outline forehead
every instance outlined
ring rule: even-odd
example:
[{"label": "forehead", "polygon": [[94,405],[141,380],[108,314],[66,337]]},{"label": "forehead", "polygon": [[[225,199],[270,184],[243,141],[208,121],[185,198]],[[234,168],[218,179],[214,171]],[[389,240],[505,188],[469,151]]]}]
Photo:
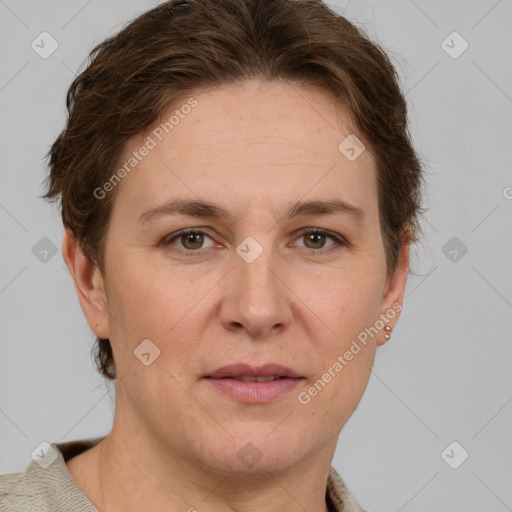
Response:
[{"label": "forehead", "polygon": [[164,110],[154,124],[135,137],[126,146],[120,161],[125,161],[151,139],[151,148],[122,182],[123,195],[131,206],[140,209],[168,198],[186,195],[206,199],[214,196],[245,207],[268,209],[270,205],[288,204],[309,194],[329,199],[340,195],[370,209],[377,196],[374,159],[368,148],[351,162],[338,146],[354,134],[360,138],[349,113],[337,107],[332,96],[320,89],[288,82],[264,82],[253,80],[239,84],[208,89],[185,96]]}]

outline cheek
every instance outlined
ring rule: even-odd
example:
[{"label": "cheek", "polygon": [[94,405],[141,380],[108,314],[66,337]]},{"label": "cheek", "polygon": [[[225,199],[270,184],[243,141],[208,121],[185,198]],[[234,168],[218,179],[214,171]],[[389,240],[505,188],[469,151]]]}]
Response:
[{"label": "cheek", "polygon": [[181,293],[184,288],[178,273],[162,266],[151,266],[135,257],[132,261],[124,261],[117,260],[118,264],[111,270],[111,279],[112,285],[109,289],[109,296],[120,314],[135,328],[144,328],[144,324],[155,326],[161,322],[154,323],[158,319],[170,323],[173,316],[175,316],[179,305],[183,303],[184,295],[190,296],[190,289],[188,294]]},{"label": "cheek", "polygon": [[376,348],[374,343],[365,345],[361,343],[349,341],[339,344],[338,350],[333,350],[325,360],[320,372],[301,396],[299,402],[303,405],[305,413],[309,411],[311,420],[320,421],[325,424],[329,424],[336,428],[341,428],[350,417],[360,402],[368,383],[375,355]]},{"label": "cheek", "polygon": [[[315,358],[318,362],[316,378],[306,392],[308,396],[303,396],[303,402],[309,400],[310,413],[314,416],[320,415],[324,421],[328,421],[335,425],[342,425],[350,416],[362,398],[368,382],[375,357],[377,337],[371,329],[379,318],[381,305],[380,292],[380,281],[374,276],[384,275],[381,268],[369,264],[365,267],[354,268],[350,273],[346,270],[338,272],[338,280],[326,280],[320,283],[323,291],[316,296],[308,295],[313,298],[308,305],[322,320],[322,326],[315,332],[310,332],[317,354]],[[307,289],[302,288],[304,295]]]},{"label": "cheek", "polygon": [[305,302],[311,310],[322,322],[321,332],[329,335],[323,340],[328,340],[328,345],[334,350],[340,350],[366,328],[374,325],[379,316],[382,303],[381,292],[381,278],[384,274],[381,268],[376,266],[371,269],[369,264],[367,267],[351,268],[345,268],[313,280],[303,280],[297,281],[296,292],[298,296],[306,298]]},{"label": "cheek", "polygon": [[[180,367],[181,362],[186,361],[188,356],[196,350],[200,342],[200,332],[201,320],[204,316],[204,306],[199,303],[216,281],[209,282],[192,280],[175,271],[171,272],[168,267],[153,267],[146,265],[124,264],[120,263],[111,272],[110,286],[108,288],[108,302],[110,317],[110,335],[117,367],[125,372],[140,364],[132,355],[143,340],[150,339],[160,350],[159,363],[168,363],[171,358],[174,366]],[[167,350],[172,345],[172,351]]]}]

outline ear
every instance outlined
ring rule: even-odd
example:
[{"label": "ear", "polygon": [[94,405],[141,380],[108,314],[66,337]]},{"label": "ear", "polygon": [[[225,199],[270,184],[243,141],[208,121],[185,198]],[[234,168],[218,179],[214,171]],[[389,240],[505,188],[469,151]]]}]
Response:
[{"label": "ear", "polygon": [[[403,236],[403,244],[399,256],[399,260],[397,266],[391,275],[387,278],[384,293],[382,304],[381,317],[384,321],[386,325],[393,329],[398,321],[402,307],[409,269],[410,254],[411,236],[410,228],[408,225]],[[391,335],[392,331],[386,330],[384,327],[379,334],[377,341],[377,346],[382,346],[387,340],[385,334]]]},{"label": "ear", "polygon": [[110,338],[109,334],[107,302],[104,285],[103,278],[97,266],[90,262],[83,252],[77,240],[70,230],[66,229],[63,238],[62,253],[67,267],[74,281],[80,304],[89,326],[94,333],[101,338]]}]

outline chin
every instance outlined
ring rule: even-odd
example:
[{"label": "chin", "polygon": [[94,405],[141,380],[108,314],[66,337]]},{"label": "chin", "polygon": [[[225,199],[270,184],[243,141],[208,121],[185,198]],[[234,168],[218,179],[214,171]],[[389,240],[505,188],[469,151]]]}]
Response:
[{"label": "chin", "polygon": [[[225,446],[217,446],[215,452],[208,461],[209,466],[214,465],[219,470],[244,474],[263,474],[277,472],[286,470],[300,462],[302,458],[306,456],[304,441],[301,436],[288,433],[285,429],[278,435],[277,430],[271,431],[276,427],[262,429],[262,433],[258,433],[258,426],[253,426],[252,433],[248,435],[233,434],[234,439],[229,441]],[[233,433],[232,428],[227,430]]]}]

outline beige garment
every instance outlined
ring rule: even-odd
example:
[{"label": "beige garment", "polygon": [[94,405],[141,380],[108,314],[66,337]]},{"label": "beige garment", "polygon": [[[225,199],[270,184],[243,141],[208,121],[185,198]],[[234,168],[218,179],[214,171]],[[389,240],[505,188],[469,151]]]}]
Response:
[{"label": "beige garment", "polygon": [[[58,457],[45,468],[34,460],[30,462],[25,472],[0,475],[0,512],[98,512],[94,506],[74,481],[65,464],[68,459],[85,451],[101,441],[102,437],[51,444],[55,452],[47,451],[43,461],[52,453]],[[336,470],[331,466],[327,482],[326,495],[327,503],[332,512],[365,512],[352,496]]]}]

